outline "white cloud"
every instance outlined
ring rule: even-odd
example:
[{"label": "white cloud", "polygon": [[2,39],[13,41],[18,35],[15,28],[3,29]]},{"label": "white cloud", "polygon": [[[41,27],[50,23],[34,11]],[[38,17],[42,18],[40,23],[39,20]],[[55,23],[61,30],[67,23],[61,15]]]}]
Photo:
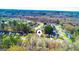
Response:
[{"label": "white cloud", "polygon": [[77,10],[78,12],[79,8],[79,1],[77,0],[0,0],[0,8],[11,9],[35,9],[48,10],[72,10],[70,11],[75,10],[73,11]]}]

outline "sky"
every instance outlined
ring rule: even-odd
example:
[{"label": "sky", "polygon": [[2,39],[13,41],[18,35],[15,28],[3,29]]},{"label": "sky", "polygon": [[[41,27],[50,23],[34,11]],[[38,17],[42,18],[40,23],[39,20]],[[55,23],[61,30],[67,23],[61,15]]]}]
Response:
[{"label": "sky", "polygon": [[0,9],[26,9],[39,10],[60,10],[73,11],[79,11],[79,1],[77,0],[0,0]]}]

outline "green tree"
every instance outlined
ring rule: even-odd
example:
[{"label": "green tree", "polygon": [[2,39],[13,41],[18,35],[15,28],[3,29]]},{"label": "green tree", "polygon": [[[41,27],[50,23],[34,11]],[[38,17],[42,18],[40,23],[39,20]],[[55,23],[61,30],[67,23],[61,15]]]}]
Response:
[{"label": "green tree", "polygon": [[4,49],[5,48],[9,48],[11,46],[16,45],[18,45],[16,44],[21,42],[20,36],[19,35],[13,36],[15,35],[9,35],[11,36],[4,35],[2,38],[3,42],[2,40],[3,44]]},{"label": "green tree", "polygon": [[52,34],[53,27],[50,25],[46,25],[48,26],[45,26],[44,30],[46,34]]}]

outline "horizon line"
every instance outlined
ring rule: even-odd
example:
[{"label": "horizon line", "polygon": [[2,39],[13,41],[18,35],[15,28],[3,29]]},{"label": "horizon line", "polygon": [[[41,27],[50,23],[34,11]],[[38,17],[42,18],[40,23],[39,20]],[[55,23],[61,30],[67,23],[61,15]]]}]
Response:
[{"label": "horizon line", "polygon": [[33,11],[49,11],[50,12],[55,11],[66,12],[79,12],[78,10],[59,10],[55,9],[57,10],[53,9],[22,9],[10,8],[0,8],[1,11],[1,9],[8,10],[24,10],[28,11],[26,10]]}]

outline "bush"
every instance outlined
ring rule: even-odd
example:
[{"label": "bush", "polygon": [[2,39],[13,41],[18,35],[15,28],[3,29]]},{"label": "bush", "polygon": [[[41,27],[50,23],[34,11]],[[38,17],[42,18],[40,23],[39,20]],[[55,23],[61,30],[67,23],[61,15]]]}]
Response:
[{"label": "bush", "polygon": [[74,33],[75,27],[74,26],[69,24],[65,24],[64,27],[65,29],[71,33]]},{"label": "bush", "polygon": [[27,38],[31,38],[32,36],[32,34],[29,34],[25,37]]},{"label": "bush", "polygon": [[31,33],[35,33],[35,30],[33,29],[32,28]]},{"label": "bush", "polygon": [[45,26],[44,30],[46,34],[52,34],[53,27],[50,25],[46,25],[48,26]]},{"label": "bush", "polygon": [[9,48],[11,46],[16,45],[16,44],[21,42],[20,37],[21,36],[15,35],[17,36],[11,35],[9,36],[5,35],[7,36],[4,35],[2,39],[4,41],[2,41],[4,48]]}]

